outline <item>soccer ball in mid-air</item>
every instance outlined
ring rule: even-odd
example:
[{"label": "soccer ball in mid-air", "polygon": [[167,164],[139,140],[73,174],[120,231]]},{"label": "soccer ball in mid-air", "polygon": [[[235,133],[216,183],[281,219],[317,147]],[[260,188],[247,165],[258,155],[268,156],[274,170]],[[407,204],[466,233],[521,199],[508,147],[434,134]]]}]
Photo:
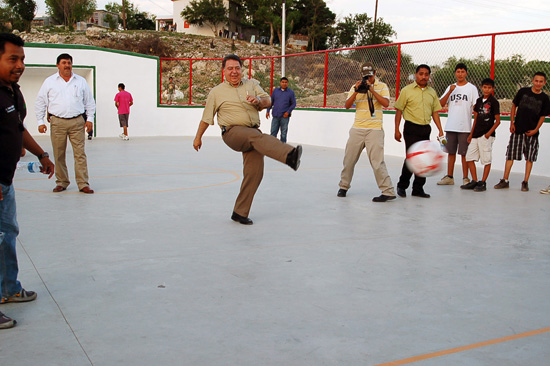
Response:
[{"label": "soccer ball in mid-air", "polygon": [[441,170],[444,155],[439,144],[433,141],[425,140],[414,143],[409,148],[406,155],[406,162],[409,169],[415,174],[422,177],[429,177]]}]

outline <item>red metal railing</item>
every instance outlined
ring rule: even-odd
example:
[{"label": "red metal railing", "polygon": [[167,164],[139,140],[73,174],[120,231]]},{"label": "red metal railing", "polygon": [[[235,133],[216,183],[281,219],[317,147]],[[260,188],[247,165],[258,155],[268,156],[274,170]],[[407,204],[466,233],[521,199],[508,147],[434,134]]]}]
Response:
[{"label": "red metal railing", "polygon": [[[310,52],[282,56],[242,57],[244,77],[258,79],[263,86],[271,92],[278,81],[282,57],[286,59],[286,73],[297,96],[299,107],[332,108],[343,108],[348,89],[360,78],[360,65],[367,60],[373,62],[377,70],[377,76],[389,86],[391,95],[398,97],[400,89],[413,79],[414,69],[418,64],[425,63],[432,67],[432,85],[440,94],[454,79],[454,67],[451,63],[465,60],[469,68],[469,80],[477,86],[485,76],[495,79],[498,98],[512,99],[518,88],[530,82],[530,64],[540,67],[550,75],[550,48],[546,47],[550,40],[550,28],[515,32],[491,33],[458,37],[452,37],[341,49]],[[163,89],[170,75],[179,81],[179,89],[189,97],[180,99],[176,103],[182,105],[197,105],[204,104],[209,89],[219,83],[214,76],[219,73],[224,80],[221,68],[221,58],[189,59],[160,58],[160,100],[163,105]],[[515,74],[504,77],[506,61],[520,66]]]}]

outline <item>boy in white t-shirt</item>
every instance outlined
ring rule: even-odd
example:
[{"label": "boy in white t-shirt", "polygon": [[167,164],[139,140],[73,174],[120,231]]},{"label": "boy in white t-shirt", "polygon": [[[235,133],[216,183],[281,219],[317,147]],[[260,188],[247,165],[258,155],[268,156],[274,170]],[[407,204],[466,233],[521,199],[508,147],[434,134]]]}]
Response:
[{"label": "boy in white t-shirt", "polygon": [[446,147],[448,154],[447,175],[436,184],[441,185],[454,185],[454,180],[453,175],[457,152],[462,158],[463,184],[469,183],[468,172],[468,167],[465,156],[466,156],[468,145],[467,139],[471,131],[472,123],[472,111],[478,96],[478,92],[477,88],[466,80],[467,74],[467,66],[463,63],[458,63],[455,68],[455,75],[457,82],[448,87],[439,102],[443,106],[448,103],[448,116],[445,128],[447,142]]}]

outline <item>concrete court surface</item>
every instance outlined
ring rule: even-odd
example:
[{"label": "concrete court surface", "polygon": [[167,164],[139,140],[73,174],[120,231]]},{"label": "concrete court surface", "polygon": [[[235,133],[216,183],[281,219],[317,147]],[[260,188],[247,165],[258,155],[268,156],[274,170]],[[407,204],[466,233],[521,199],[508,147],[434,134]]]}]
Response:
[{"label": "concrete court surface", "polygon": [[[0,310],[19,321],[14,329],[0,331],[0,366],[221,365],[279,366],[358,365],[473,366],[548,365],[550,357],[550,197],[537,191],[550,183],[550,178],[533,175],[530,181],[531,192],[520,192],[521,175],[512,174],[510,190],[495,190],[491,187],[502,177],[502,167],[493,167],[486,193],[464,192],[458,186],[436,186],[443,173],[428,179],[426,189],[432,199],[409,197],[385,203],[372,203],[371,198],[379,194],[366,155],[360,160],[347,198],[336,197],[344,150],[306,146],[299,172],[266,158],[266,172],[250,213],[255,225],[244,226],[229,220],[241,180],[241,156],[224,145],[220,138],[206,138],[199,154],[192,149],[192,137],[153,137],[124,140],[102,137],[87,143],[91,187],[97,191],[94,195],[79,194],[74,182],[65,193],[50,193],[56,181],[18,171],[15,182],[20,230],[18,247],[21,281],[26,289],[38,291],[38,299],[30,303],[1,305]],[[394,185],[400,173],[402,158],[386,157]],[[49,138],[38,137],[39,143],[51,152]],[[72,151],[68,150],[69,171],[73,178]],[[454,175],[461,176],[458,164]]]}]

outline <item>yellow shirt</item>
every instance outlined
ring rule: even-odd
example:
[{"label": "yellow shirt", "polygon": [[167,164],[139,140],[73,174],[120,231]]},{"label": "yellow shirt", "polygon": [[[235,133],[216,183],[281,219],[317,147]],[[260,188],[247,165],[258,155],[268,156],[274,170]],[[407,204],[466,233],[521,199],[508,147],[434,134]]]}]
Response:
[{"label": "yellow shirt", "polygon": [[431,124],[432,114],[442,109],[437,95],[434,89],[428,86],[421,88],[415,81],[402,89],[398,98],[394,105],[395,108],[403,112],[403,118],[408,121],[421,125],[426,125]]},{"label": "yellow shirt", "polygon": [[227,80],[213,88],[208,95],[205,108],[201,120],[211,125],[214,125],[214,117],[217,113],[218,126],[238,126],[256,127],[260,125],[260,121],[258,109],[251,103],[246,100],[247,95],[262,97],[270,97],[260,86],[258,81],[253,79],[243,79],[238,87],[232,86]]},{"label": "yellow shirt", "polygon": [[[382,129],[383,121],[383,107],[373,95],[371,92],[368,92],[374,103],[375,113],[373,117],[370,112],[367,93],[358,93],[355,100],[356,108],[355,121],[352,127],[357,128]],[[389,90],[386,84],[375,78],[374,90],[383,97],[389,99]],[[355,87],[353,85],[348,93],[347,100],[351,97],[355,91]]]}]

